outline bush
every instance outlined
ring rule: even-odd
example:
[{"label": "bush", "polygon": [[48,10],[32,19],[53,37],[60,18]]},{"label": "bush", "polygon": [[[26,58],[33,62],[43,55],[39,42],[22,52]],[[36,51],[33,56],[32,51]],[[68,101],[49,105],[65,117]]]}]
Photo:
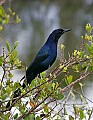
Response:
[{"label": "bush", "polygon": [[[82,43],[79,49],[72,52],[72,54],[68,54],[68,58],[67,60],[64,56],[65,46],[61,44],[59,47],[61,52],[60,59],[59,63],[58,64],[49,75],[45,76],[45,72],[41,73],[41,78],[36,77],[32,82],[30,85],[26,86],[25,90],[19,85],[20,81],[18,82],[14,82],[10,79],[15,75],[11,73],[19,68],[20,70],[24,67],[18,57],[18,52],[15,47],[17,47],[19,42],[17,41],[13,44],[12,49],[10,46],[8,41],[6,41],[6,49],[2,48],[2,54],[0,57],[0,66],[3,70],[3,74],[1,79],[0,80],[0,119],[5,120],[13,119],[20,120],[22,119],[27,120],[34,120],[32,119],[41,120],[45,118],[46,118],[50,120],[53,119],[58,120],[63,118],[64,120],[67,119],[71,120],[78,119],[83,120],[84,118],[87,119],[91,119],[92,117],[92,109],[88,107],[88,103],[87,101],[93,102],[84,96],[83,88],[83,84],[80,82],[89,76],[92,75],[93,71],[93,36],[92,32],[93,28],[90,24],[85,25],[86,33],[83,37],[82,35],[81,38]],[[6,26],[7,25],[11,23],[17,23],[21,22],[21,20],[16,13],[11,10],[12,9],[10,7],[6,12],[2,6],[0,6],[0,32],[2,33]],[[12,103],[13,95],[14,91],[18,88],[22,89],[21,90],[22,94],[19,95],[14,103]],[[78,83],[80,90],[78,91],[74,89],[75,84],[76,84]],[[9,108],[6,108],[6,105],[9,100],[11,104]],[[61,74],[63,79],[59,82],[58,83],[58,78]],[[79,100],[80,98],[80,102],[78,105],[77,102],[76,95],[77,93]],[[68,103],[69,99],[72,99],[73,103]],[[63,82],[65,83],[65,87],[60,86]],[[70,108],[72,112],[71,113],[68,111],[68,107]],[[78,76],[76,79],[76,74],[78,74]],[[11,111],[9,110],[12,109]],[[17,110],[16,112],[14,111]]]}]

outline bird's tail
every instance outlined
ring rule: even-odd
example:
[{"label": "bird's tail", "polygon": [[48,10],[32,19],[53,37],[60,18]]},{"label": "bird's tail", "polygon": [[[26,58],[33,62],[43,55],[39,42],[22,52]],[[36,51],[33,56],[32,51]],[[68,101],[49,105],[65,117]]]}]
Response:
[{"label": "bird's tail", "polygon": [[24,79],[25,79],[25,76],[21,78],[20,82]]},{"label": "bird's tail", "polygon": [[[12,103],[14,103],[17,97],[21,95],[21,91],[19,87],[17,90],[15,90],[13,98]],[[9,101],[6,106],[6,108],[9,108],[10,106],[10,101]],[[23,82],[22,88],[24,89],[26,86],[25,82],[24,84]],[[25,76],[20,80],[21,82],[25,77]],[[11,109],[11,108],[10,107],[10,109]]]},{"label": "bird's tail", "polygon": [[[32,80],[36,77],[34,75],[30,73],[30,74],[31,75],[27,76],[27,80],[25,76],[21,78],[23,79],[20,80],[20,82],[24,79],[23,85],[19,85],[24,89],[26,86],[26,84],[31,84]],[[21,95],[21,91],[19,87],[14,93],[13,99],[12,102],[13,104],[14,102],[15,101],[17,97]],[[6,108],[9,108],[10,106],[10,101],[9,101],[6,106]],[[28,82],[28,80],[29,80],[29,81]]]},{"label": "bird's tail", "polygon": [[[12,102],[13,104],[16,99],[16,97],[18,97],[21,93],[21,91],[19,87],[14,93],[13,99]],[[10,106],[10,101],[9,101],[6,106],[6,108],[9,108]],[[10,107],[10,109],[11,109],[11,108]]]}]

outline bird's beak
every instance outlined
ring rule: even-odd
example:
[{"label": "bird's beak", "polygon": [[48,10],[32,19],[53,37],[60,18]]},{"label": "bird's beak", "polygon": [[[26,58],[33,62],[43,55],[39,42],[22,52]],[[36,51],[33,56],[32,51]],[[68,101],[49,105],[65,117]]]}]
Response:
[{"label": "bird's beak", "polygon": [[64,29],[64,33],[72,30],[73,29]]}]

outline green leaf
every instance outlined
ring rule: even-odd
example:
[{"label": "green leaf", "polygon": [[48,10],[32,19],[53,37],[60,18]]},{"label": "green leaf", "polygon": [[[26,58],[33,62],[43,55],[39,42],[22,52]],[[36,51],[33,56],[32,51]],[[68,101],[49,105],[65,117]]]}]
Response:
[{"label": "green leaf", "polygon": [[2,66],[3,61],[3,57],[1,55],[0,57],[0,66]]},{"label": "green leaf", "polygon": [[8,96],[7,92],[6,94],[5,92],[2,96],[2,100],[5,100]]},{"label": "green leaf", "polygon": [[0,99],[2,99],[2,96],[0,94]]},{"label": "green leaf", "polygon": [[79,111],[80,113],[80,120],[83,120],[81,119],[85,118],[83,110],[80,109]]},{"label": "green leaf", "polygon": [[18,45],[19,41],[16,41],[13,45],[12,50],[10,51],[14,51]]},{"label": "green leaf", "polygon": [[44,108],[44,112],[47,113],[49,112],[49,107],[47,106],[45,107]]},{"label": "green leaf", "polygon": [[43,89],[41,92],[41,95],[44,97],[46,97],[46,93]]},{"label": "green leaf", "polygon": [[40,117],[38,116],[37,115],[36,120],[40,120]]},{"label": "green leaf", "polygon": [[9,73],[8,76],[10,79],[14,76],[12,73]]},{"label": "green leaf", "polygon": [[35,120],[33,119],[38,120],[40,119],[35,119],[35,115],[33,114],[28,114],[30,115],[26,116],[24,120]]},{"label": "green leaf", "polygon": [[10,62],[14,62],[17,57],[17,51],[16,50],[12,50],[14,51],[10,54],[9,59],[10,57]]},{"label": "green leaf", "polygon": [[85,62],[83,62],[81,68],[82,66],[82,70],[85,70],[87,66],[87,63]]},{"label": "green leaf", "polygon": [[67,67],[64,67],[63,72],[67,72]]},{"label": "green leaf", "polygon": [[3,29],[3,26],[0,26],[0,31],[4,30]]},{"label": "green leaf", "polygon": [[55,88],[56,83],[52,83],[53,91]]},{"label": "green leaf", "polygon": [[86,24],[85,29],[86,27],[87,32],[90,32],[91,33],[92,28],[90,24],[88,24],[90,23]]},{"label": "green leaf", "polygon": [[62,69],[63,67],[62,63],[61,65],[60,63],[59,69]]},{"label": "green leaf", "polygon": [[8,41],[6,41],[6,47],[9,52],[10,52],[10,46]]},{"label": "green leaf", "polygon": [[18,114],[17,112],[14,116],[14,119],[17,119],[18,115]]},{"label": "green leaf", "polygon": [[17,59],[17,54],[18,54],[17,50],[14,50],[12,53],[12,54],[15,60],[16,57]]},{"label": "green leaf", "polygon": [[48,86],[48,90],[51,91],[53,90],[52,84],[49,84]]},{"label": "green leaf", "polygon": [[74,76],[70,75],[67,77],[69,84],[72,82],[73,78],[73,77]]},{"label": "green leaf", "polygon": [[0,80],[0,90],[2,86],[2,82]]},{"label": "green leaf", "polygon": [[5,13],[5,11],[1,5],[0,7],[0,17],[4,17]]},{"label": "green leaf", "polygon": [[10,94],[12,90],[8,85],[6,88],[6,93],[9,94]]},{"label": "green leaf", "polygon": [[43,76],[47,73],[45,71],[39,74],[41,75],[39,76],[43,77],[45,77]]},{"label": "green leaf", "polygon": [[14,13],[11,8],[8,8],[8,11],[10,15],[14,16],[15,15],[15,11]]},{"label": "green leaf", "polygon": [[5,115],[5,119],[8,120],[9,120],[10,112],[9,112]]},{"label": "green leaf", "polygon": [[17,81],[16,83],[15,81],[14,86],[15,89],[20,87],[20,85]]},{"label": "green leaf", "polygon": [[65,81],[67,85],[71,83],[73,79],[73,77],[74,76],[70,75],[66,77],[65,80]]},{"label": "green leaf", "polygon": [[17,68],[18,69],[20,69],[24,67],[21,65],[21,61],[17,58],[16,57],[15,63],[14,63]]},{"label": "green leaf", "polygon": [[58,100],[62,100],[64,98],[64,94],[59,93],[59,95],[58,93],[56,99]]},{"label": "green leaf", "polygon": [[93,55],[93,43],[91,43],[90,47],[86,42],[85,44],[86,50],[91,54]]},{"label": "green leaf", "polygon": [[21,21],[21,20],[17,14],[16,16],[16,23],[20,23]]}]

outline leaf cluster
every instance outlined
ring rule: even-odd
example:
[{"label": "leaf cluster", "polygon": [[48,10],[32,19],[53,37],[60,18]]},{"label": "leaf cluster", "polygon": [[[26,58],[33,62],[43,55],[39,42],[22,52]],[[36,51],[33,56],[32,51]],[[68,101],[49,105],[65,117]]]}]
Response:
[{"label": "leaf cluster", "polygon": [[[81,44],[79,50],[75,50],[70,54],[69,52],[67,60],[64,56],[65,46],[63,45],[59,45],[59,46],[61,53],[59,62],[57,66],[47,75],[46,72],[41,73],[40,78],[38,76],[34,79],[30,85],[26,86],[24,90],[20,85],[20,81],[18,82],[14,82],[12,81],[14,74],[11,72],[20,69],[20,71],[23,67],[18,57],[18,52],[16,49],[18,45],[18,41],[15,42],[11,48],[10,45],[8,41],[6,41],[6,49],[2,48],[3,51],[1,56],[0,57],[0,67],[1,67],[3,71],[3,75],[0,79],[0,119],[4,120],[13,119],[19,120],[23,119],[26,120],[31,119],[42,120],[45,118],[49,119],[49,120],[53,119],[58,120],[62,118],[65,120],[66,116],[71,120],[78,119],[83,120],[83,118],[86,118],[86,113],[90,119],[92,115],[92,109],[86,107],[87,101],[91,101],[92,104],[93,102],[85,97],[83,89],[83,84],[80,82],[83,80],[92,74],[93,74],[93,27],[89,24],[88,23],[85,27],[86,31],[85,35],[81,37]],[[11,23],[19,23],[21,20],[16,13],[11,10],[9,7],[7,13],[1,5],[0,7],[0,31],[2,32],[6,25],[8,25]],[[18,88],[20,88],[21,92],[21,94],[17,97],[15,102],[13,103],[12,104],[13,96],[14,91]],[[69,114],[67,107],[69,99],[72,99],[73,103],[73,104],[70,103],[69,105],[73,111],[72,114]],[[19,111],[11,113],[10,111],[14,106]],[[11,104],[10,109],[6,108],[6,104],[9,100]],[[79,84],[79,91],[81,91],[81,93],[76,89],[74,87],[78,82]],[[80,104],[77,104],[76,94],[78,95],[80,100]],[[62,76],[60,81],[58,80],[60,75]],[[63,83],[65,83],[65,86],[62,86]],[[60,108],[58,107],[61,106]],[[57,108],[57,113],[56,111]]]}]

